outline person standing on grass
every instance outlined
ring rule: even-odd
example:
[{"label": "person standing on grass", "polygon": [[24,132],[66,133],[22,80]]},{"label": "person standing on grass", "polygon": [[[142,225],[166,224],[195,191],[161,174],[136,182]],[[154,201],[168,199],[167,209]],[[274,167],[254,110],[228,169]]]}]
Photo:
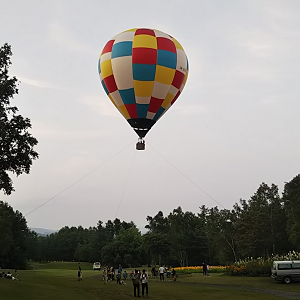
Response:
[{"label": "person standing on grass", "polygon": [[164,282],[164,276],[165,268],[161,265],[159,269],[160,280],[163,280]]},{"label": "person standing on grass", "polygon": [[170,278],[171,277],[171,273],[169,269],[168,268],[166,272],[167,274],[167,278]]},{"label": "person standing on grass", "polygon": [[121,274],[119,271],[118,274],[116,276],[117,280],[117,284],[121,284]]},{"label": "person standing on grass", "polygon": [[123,273],[123,277],[126,282],[126,280],[128,275],[126,271],[126,269]]},{"label": "person standing on grass", "polygon": [[78,281],[82,281],[82,271],[80,265],[78,268]]},{"label": "person standing on grass", "polygon": [[209,276],[209,265],[207,263],[207,266],[206,275]]},{"label": "person standing on grass", "polygon": [[142,272],[141,276],[142,290],[142,295],[144,298],[144,292],[146,288],[146,297],[148,297],[148,275],[145,269],[143,269]]},{"label": "person standing on grass", "polygon": [[111,267],[111,278],[114,282],[115,278],[115,271],[114,267]]},{"label": "person standing on grass", "polygon": [[155,278],[155,267],[152,267],[151,271],[152,277],[153,278]]},{"label": "person standing on grass", "polygon": [[139,274],[137,269],[135,269],[135,272],[132,279],[133,283],[134,291],[134,297],[140,297],[140,274]]},{"label": "person standing on grass", "polygon": [[103,273],[103,278],[104,284],[108,281],[107,272],[107,268],[104,268]]},{"label": "person standing on grass", "polygon": [[203,269],[203,275],[206,275],[207,273],[207,265],[204,261],[202,265]]},{"label": "person standing on grass", "polygon": [[172,274],[173,278],[176,274],[176,272],[174,268],[173,267]]},{"label": "person standing on grass", "polygon": [[112,273],[111,269],[112,271],[111,267],[107,267],[108,273],[108,281],[112,280],[112,274],[111,271]]}]

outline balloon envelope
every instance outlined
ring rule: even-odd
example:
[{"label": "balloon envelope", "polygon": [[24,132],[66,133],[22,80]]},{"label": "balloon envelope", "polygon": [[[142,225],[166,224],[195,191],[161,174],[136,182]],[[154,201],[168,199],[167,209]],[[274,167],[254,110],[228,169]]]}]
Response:
[{"label": "balloon envelope", "polygon": [[133,128],[142,139],[151,128],[172,105],[176,100],[182,91],[186,82],[188,75],[188,60],[183,48],[176,39],[167,34],[155,29],[149,29],[142,28],[138,29],[133,29],[120,33],[107,42],[100,55],[98,67],[101,82],[105,91],[112,102]]}]

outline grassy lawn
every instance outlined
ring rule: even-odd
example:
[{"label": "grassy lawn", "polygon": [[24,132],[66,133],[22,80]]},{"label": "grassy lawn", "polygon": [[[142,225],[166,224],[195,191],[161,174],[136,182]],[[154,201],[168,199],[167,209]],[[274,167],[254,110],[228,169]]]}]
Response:
[{"label": "grassy lawn", "polygon": [[275,281],[275,280],[269,277],[249,277],[227,276],[220,273],[213,273],[208,276],[204,276],[200,273],[195,273],[188,275],[184,275],[180,277],[180,281],[183,282],[196,283],[221,285],[232,286],[240,286],[257,288],[264,289],[278,290],[291,292],[295,292],[300,293],[300,283],[283,284],[283,283]]},{"label": "grassy lawn", "polygon": [[[102,271],[92,271],[92,264],[81,263],[81,267],[83,271],[83,281],[77,281],[77,273],[78,263],[47,263],[45,264],[33,264],[33,270],[25,270],[18,271],[18,277],[21,281],[15,281],[4,279],[0,279],[0,298],[7,300],[45,300],[62,299],[66,300],[99,299],[133,299],[133,294],[132,282],[128,279],[126,285],[117,285],[115,281],[104,284],[102,280]],[[199,299],[205,297],[212,300],[223,299],[246,299],[267,300],[284,298],[252,292],[230,289],[218,286],[221,284],[228,287],[240,285],[261,288],[280,289],[288,291],[295,291],[300,292],[300,284],[294,284],[286,285],[275,283],[271,278],[241,278],[224,276],[219,274],[212,274],[209,276],[203,276],[199,274],[188,275],[180,276],[175,283],[171,278],[162,283],[157,279],[150,279],[149,284],[149,294],[150,298],[159,300],[172,299]],[[198,285],[192,283],[202,283]]]}]

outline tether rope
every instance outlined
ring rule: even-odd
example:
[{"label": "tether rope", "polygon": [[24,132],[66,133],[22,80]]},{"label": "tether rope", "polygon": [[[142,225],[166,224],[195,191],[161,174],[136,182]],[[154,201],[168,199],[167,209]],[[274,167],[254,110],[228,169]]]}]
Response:
[{"label": "tether rope", "polygon": [[115,157],[131,145],[134,143],[132,142],[129,144],[121,150],[105,161],[88,173],[64,189],[60,192],[55,195],[28,213],[24,215],[25,217],[32,213],[46,204],[64,192],[69,189],[88,176],[92,173],[94,172],[106,163]]},{"label": "tether rope", "polygon": [[129,180],[132,169],[136,155],[136,150],[131,164],[127,178],[124,186],[120,201],[119,200],[119,204],[116,212],[115,218],[115,220],[119,211],[119,209],[121,205],[121,203],[123,199],[126,188]]},{"label": "tether rope", "polygon": [[148,143],[146,144],[149,146],[158,154],[167,162],[176,170],[182,175],[189,181],[194,185],[201,191],[218,204],[225,209],[226,209],[222,204],[215,199],[200,187],[193,181],[181,171],[176,167],[161,154],[154,148]]}]

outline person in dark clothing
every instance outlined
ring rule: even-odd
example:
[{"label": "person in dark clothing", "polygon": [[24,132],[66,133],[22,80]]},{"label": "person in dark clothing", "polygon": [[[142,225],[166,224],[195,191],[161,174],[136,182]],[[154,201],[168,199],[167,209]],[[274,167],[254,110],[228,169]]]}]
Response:
[{"label": "person in dark clothing", "polygon": [[207,265],[204,261],[202,265],[203,269],[203,275],[206,275],[207,273]]},{"label": "person in dark clothing", "polygon": [[140,273],[139,275],[138,270],[135,270],[135,272],[132,279],[133,283],[134,291],[134,296],[136,297],[140,297]]},{"label": "person in dark clothing", "polygon": [[128,274],[126,271],[126,269],[123,273],[123,277],[125,281],[126,281]]},{"label": "person in dark clothing", "polygon": [[115,280],[115,269],[112,267],[111,275],[111,279],[114,280]]},{"label": "person in dark clothing", "polygon": [[78,281],[82,281],[82,271],[80,265],[78,268]]},{"label": "person in dark clothing", "polygon": [[153,278],[155,278],[155,270],[156,272],[155,267],[152,267],[151,271],[152,277]]},{"label": "person in dark clothing", "polygon": [[118,283],[121,284],[121,274],[119,271],[117,275],[116,274],[117,281],[117,285]]}]

